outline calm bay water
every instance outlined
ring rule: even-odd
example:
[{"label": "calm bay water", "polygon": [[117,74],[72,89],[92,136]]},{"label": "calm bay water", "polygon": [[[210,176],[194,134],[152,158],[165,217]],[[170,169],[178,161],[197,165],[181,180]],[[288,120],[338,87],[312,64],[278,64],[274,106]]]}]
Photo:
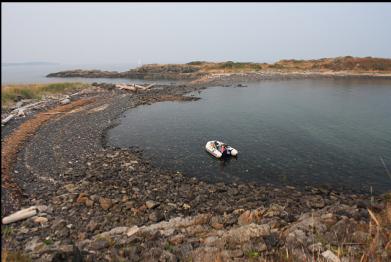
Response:
[{"label": "calm bay water", "polygon": [[[119,147],[127,147],[136,146],[144,149],[147,157],[152,158],[155,164],[161,167],[180,171],[190,175],[211,181],[243,181],[301,186],[306,185],[322,185],[368,192],[372,186],[375,194],[391,190],[391,178],[387,174],[383,162],[391,170],[391,80],[291,80],[289,81],[267,81],[251,84],[247,88],[215,87],[191,95],[201,96],[201,100],[190,102],[162,102],[129,110],[124,114],[120,124],[108,132],[109,144]],[[216,160],[207,154],[204,148],[206,141],[214,139],[224,141],[239,150],[239,158],[226,161]]]}]

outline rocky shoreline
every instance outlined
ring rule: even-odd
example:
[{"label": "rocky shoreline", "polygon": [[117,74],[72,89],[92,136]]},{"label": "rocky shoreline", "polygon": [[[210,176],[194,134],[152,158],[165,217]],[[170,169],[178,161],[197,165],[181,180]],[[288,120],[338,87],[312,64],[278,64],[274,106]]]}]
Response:
[{"label": "rocky shoreline", "polygon": [[[309,187],[301,189],[288,186],[281,187],[251,183],[208,183],[171,170],[161,170],[143,156],[142,151],[136,148],[121,149],[106,147],[104,136],[106,130],[116,124],[121,113],[130,108],[161,101],[176,100],[185,101],[193,99],[184,95],[223,80],[233,85],[232,76],[209,80],[201,79],[182,86],[157,86],[149,91],[133,93],[113,88],[111,84],[95,84],[91,92],[74,99],[95,99],[93,102],[59,115],[47,122],[23,145],[12,166],[12,179],[21,191],[19,202],[9,198],[11,189],[2,188],[2,217],[23,207],[38,206],[38,215],[19,222],[2,226],[2,254],[17,260],[29,259],[41,261],[148,261],[314,261],[373,261],[390,259],[391,249],[390,238],[391,210],[390,195],[375,196],[349,194],[328,188]],[[20,125],[17,121],[2,133],[2,147]],[[246,76],[235,79],[241,82]],[[35,118],[31,116],[25,122]]]},{"label": "rocky shoreline", "polygon": [[383,79],[391,79],[391,73],[372,73],[368,72],[360,73],[345,71],[333,72],[329,71],[325,72],[313,71],[290,71],[290,72],[279,70],[256,72],[219,73],[200,72],[192,70],[180,69],[175,70],[171,69],[154,70],[147,68],[145,69],[133,69],[123,72],[110,71],[92,70],[72,70],[64,71],[48,74],[47,77],[73,78],[73,77],[94,78],[142,79],[149,80],[182,80],[198,82],[200,81],[204,84],[210,82],[221,83],[230,83],[239,81],[244,82],[267,80],[274,79],[272,80],[307,79],[334,78],[353,78],[370,79],[374,78]]}]

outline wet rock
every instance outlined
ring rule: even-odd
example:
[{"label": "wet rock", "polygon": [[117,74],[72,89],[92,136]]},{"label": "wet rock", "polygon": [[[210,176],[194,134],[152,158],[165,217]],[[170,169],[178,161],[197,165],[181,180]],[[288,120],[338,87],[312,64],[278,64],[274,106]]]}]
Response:
[{"label": "wet rock", "polygon": [[100,205],[102,209],[107,210],[110,208],[111,208],[112,204],[112,200],[107,198],[101,197],[100,196],[99,201]]},{"label": "wet rock", "polygon": [[146,205],[148,209],[152,209],[157,207],[161,204],[159,203],[151,200],[147,200],[149,201],[146,201],[145,205]]}]

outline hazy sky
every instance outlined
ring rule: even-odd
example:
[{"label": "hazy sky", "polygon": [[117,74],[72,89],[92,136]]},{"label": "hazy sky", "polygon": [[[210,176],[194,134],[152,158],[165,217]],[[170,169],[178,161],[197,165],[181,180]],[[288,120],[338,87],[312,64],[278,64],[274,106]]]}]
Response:
[{"label": "hazy sky", "polygon": [[340,56],[345,55],[360,56],[391,57],[391,3],[366,4],[358,3],[315,3],[311,4],[303,3],[290,4],[284,3],[181,3],[102,3],[98,4],[84,3],[2,3],[2,62],[46,61],[71,64],[112,63],[177,63],[199,60],[222,61],[231,60],[240,61],[271,62],[286,58],[302,59]]}]

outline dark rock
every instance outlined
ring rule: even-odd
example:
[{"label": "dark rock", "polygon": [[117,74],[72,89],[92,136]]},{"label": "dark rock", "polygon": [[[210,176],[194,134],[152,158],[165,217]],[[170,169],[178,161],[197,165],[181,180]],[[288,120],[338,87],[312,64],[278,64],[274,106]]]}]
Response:
[{"label": "dark rock", "polygon": [[69,252],[69,251],[60,250],[54,254],[53,259],[52,257],[52,262],[60,262],[69,261],[76,262],[80,262],[84,261],[83,258],[83,256],[79,249],[74,245],[73,246],[72,251]]},{"label": "dark rock", "polygon": [[164,214],[163,216],[162,212],[157,210],[158,211],[153,211],[148,217],[150,221],[154,222],[158,222],[164,219]]},{"label": "dark rock", "polygon": [[280,240],[277,233],[271,233],[271,234],[264,237],[263,238],[265,242],[265,244],[270,248],[268,249],[279,246]]},{"label": "dark rock", "polygon": [[369,207],[369,202],[367,201],[363,201],[361,200],[356,202],[358,203],[356,204],[357,208],[361,209],[365,209]]}]

